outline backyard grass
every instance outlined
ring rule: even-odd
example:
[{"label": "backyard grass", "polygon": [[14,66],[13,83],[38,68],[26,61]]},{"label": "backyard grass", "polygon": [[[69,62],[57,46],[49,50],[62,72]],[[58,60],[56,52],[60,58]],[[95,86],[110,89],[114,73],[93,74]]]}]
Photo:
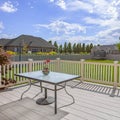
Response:
[{"label": "backyard grass", "polygon": [[94,62],[107,63],[114,63],[114,61],[112,60],[84,60],[87,62]]}]

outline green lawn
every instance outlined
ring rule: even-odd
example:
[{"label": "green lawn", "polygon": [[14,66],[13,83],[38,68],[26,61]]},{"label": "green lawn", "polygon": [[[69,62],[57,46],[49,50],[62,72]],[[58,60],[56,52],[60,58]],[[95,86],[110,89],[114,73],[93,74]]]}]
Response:
[{"label": "green lawn", "polygon": [[114,61],[112,60],[84,60],[87,62],[94,62],[107,63],[114,63]]}]

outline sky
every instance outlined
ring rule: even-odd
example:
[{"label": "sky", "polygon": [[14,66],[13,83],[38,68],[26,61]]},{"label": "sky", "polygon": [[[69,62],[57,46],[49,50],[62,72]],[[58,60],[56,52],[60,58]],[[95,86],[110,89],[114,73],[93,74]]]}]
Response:
[{"label": "sky", "polygon": [[120,0],[0,0],[0,38],[13,38],[17,37],[22,34],[36,36],[36,37],[40,37],[48,41],[51,40],[52,42],[57,41],[58,44],[64,44],[65,42],[78,43],[82,43],[89,44],[89,43],[105,45],[111,44],[115,44],[119,42],[120,32]]}]

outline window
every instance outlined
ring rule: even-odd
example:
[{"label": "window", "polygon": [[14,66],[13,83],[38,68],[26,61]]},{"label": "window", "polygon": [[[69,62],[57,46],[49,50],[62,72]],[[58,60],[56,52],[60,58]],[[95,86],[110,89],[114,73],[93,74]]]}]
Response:
[{"label": "window", "polygon": [[32,52],[38,52],[38,48],[32,48]]}]

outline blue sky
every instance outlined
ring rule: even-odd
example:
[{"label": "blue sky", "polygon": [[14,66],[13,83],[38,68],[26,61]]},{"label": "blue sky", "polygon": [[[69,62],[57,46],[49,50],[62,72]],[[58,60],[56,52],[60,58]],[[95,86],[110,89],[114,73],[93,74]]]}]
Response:
[{"label": "blue sky", "polygon": [[63,44],[64,42],[79,43],[84,43],[89,44],[87,43],[100,44],[114,44],[118,42],[119,42],[120,30],[120,0],[0,0],[0,38],[14,38],[22,34],[32,35],[34,36],[41,37],[47,40],[57,41],[58,44]]}]

